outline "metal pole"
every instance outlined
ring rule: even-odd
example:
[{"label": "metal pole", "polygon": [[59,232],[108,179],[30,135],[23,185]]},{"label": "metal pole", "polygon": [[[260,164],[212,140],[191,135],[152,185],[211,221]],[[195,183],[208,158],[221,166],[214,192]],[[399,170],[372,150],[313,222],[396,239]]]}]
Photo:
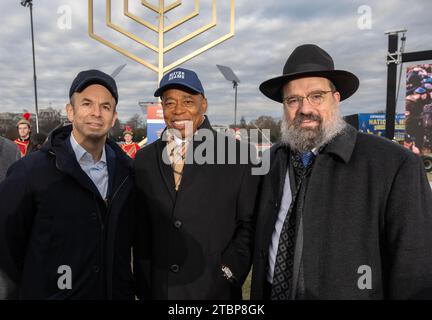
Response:
[{"label": "metal pole", "polygon": [[387,59],[388,66],[387,81],[387,89],[386,112],[386,120],[385,137],[389,139],[393,139],[394,137],[395,124],[396,94],[397,72],[397,68],[398,64],[395,60],[397,55],[398,45],[398,33],[394,34],[389,34],[388,47],[388,54],[392,54],[394,58],[388,56]]},{"label": "metal pole", "polygon": [[233,85],[235,90],[235,102],[234,119],[234,127],[236,127],[236,121],[237,105],[237,91],[238,83],[235,81],[233,81]]},{"label": "metal pole", "polygon": [[410,62],[426,60],[431,60],[432,58],[432,50],[428,50],[424,51],[413,52],[403,53],[402,56],[402,62]]},{"label": "metal pole", "polygon": [[159,0],[159,25],[158,34],[159,32],[158,39],[158,55],[159,53],[158,62],[158,86],[164,74],[164,33],[165,23],[164,19],[165,17],[164,6],[165,8],[164,0]]},{"label": "metal pole", "polygon": [[32,47],[33,61],[33,65],[34,85],[35,104],[36,120],[36,130],[38,134],[39,132],[39,120],[38,109],[37,90],[37,81],[36,74],[35,55],[34,38],[33,25],[32,6],[32,2],[30,2],[29,5],[30,10],[31,26]]}]

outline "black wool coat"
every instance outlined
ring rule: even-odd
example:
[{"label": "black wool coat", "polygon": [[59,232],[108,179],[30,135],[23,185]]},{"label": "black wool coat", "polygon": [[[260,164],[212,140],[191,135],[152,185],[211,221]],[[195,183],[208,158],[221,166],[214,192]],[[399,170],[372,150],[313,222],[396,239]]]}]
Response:
[{"label": "black wool coat", "polygon": [[[142,299],[241,299],[241,287],[249,272],[252,260],[253,243],[255,224],[253,212],[259,177],[251,174],[252,163],[243,164],[218,164],[185,164],[179,191],[175,191],[173,174],[171,166],[163,162],[162,157],[166,143],[159,139],[138,152],[134,164],[135,168],[137,192],[137,239],[134,246],[134,271],[136,275],[138,295]],[[231,141],[238,155],[240,143],[213,131],[207,118],[198,130],[207,129],[211,134],[210,140]],[[236,283],[231,283],[222,276],[221,264],[229,267],[237,279]],[[195,151],[202,144],[195,140],[193,147]]]},{"label": "black wool coat", "polygon": [[[420,158],[408,150],[386,139],[358,132],[349,125],[344,132],[333,140],[315,159],[306,193],[303,215],[303,240],[302,257],[304,280],[305,299],[403,299],[432,298],[432,193]],[[269,174],[263,178],[257,208],[257,223],[251,295],[251,299],[263,299],[268,267],[268,252],[281,200],[289,152],[286,146],[278,144],[272,147],[270,157],[271,161]]]},{"label": "black wool coat", "polygon": [[[33,153],[15,163],[9,170],[7,178],[0,185],[0,268],[3,276],[8,277],[7,281],[14,284],[17,291],[8,290],[8,298],[31,299],[133,299],[134,295],[131,268],[131,242],[132,236],[134,193],[132,171],[132,166],[125,154],[114,142],[106,140],[115,154],[107,155],[109,178],[109,189],[107,201],[102,198],[95,185],[79,165],[68,141],[71,131],[71,125],[55,130],[41,150]],[[68,283],[61,276],[67,274],[63,266],[69,267],[72,274],[70,289],[57,283]]]}]

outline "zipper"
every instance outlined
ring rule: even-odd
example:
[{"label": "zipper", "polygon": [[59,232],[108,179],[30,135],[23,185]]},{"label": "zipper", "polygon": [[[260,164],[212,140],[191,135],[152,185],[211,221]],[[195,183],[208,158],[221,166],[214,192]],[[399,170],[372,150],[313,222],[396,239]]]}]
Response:
[{"label": "zipper", "polygon": [[107,212],[109,211],[108,209],[110,209],[111,204],[113,200],[118,193],[119,191],[128,179],[129,177],[129,175],[127,175],[124,179],[120,185],[116,190],[111,198],[108,202],[108,205]]},{"label": "zipper", "polygon": [[130,175],[127,175],[116,190],[111,198],[104,201],[106,205],[106,213],[105,220],[109,219],[108,218],[111,207],[111,205],[116,196],[127,180],[128,180],[129,176]]},{"label": "zipper", "polygon": [[[106,222],[107,222],[109,218],[111,207],[111,205],[116,196],[128,179],[130,175],[127,175],[123,180],[119,186],[115,191],[113,195],[109,200],[105,201],[106,207],[105,223]],[[107,258],[106,255],[106,249],[107,241],[105,233],[104,223],[101,223],[102,229],[101,238],[102,236],[102,260],[104,266]],[[107,299],[109,294],[107,285],[103,289],[104,295]],[[104,280],[107,276],[107,271],[105,267],[103,269],[103,274],[100,275]]]}]

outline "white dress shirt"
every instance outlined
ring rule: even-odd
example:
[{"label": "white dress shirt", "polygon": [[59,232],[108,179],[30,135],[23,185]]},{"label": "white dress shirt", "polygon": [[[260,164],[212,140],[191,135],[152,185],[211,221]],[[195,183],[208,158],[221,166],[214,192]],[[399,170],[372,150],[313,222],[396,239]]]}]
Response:
[{"label": "white dress shirt", "polygon": [[277,219],[275,224],[275,228],[272,235],[272,239],[269,248],[269,266],[267,274],[267,281],[272,284],[273,281],[273,277],[276,258],[279,242],[280,237],[282,228],[290,206],[292,201],[292,195],[291,191],[289,174],[289,170],[287,170],[284,184],[282,200]]},{"label": "white dress shirt", "polygon": [[70,142],[73,150],[75,154],[76,158],[82,169],[89,177],[93,182],[99,191],[103,199],[106,199],[108,188],[109,177],[108,172],[106,157],[106,151],[104,146],[102,153],[101,159],[95,163],[91,154],[86,151],[75,139],[71,132],[70,138]]}]

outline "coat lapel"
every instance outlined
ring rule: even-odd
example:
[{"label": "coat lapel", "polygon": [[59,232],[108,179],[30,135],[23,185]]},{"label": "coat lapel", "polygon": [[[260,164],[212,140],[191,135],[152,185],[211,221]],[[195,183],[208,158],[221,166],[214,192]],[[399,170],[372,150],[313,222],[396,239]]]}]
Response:
[{"label": "coat lapel", "polygon": [[176,195],[174,179],[174,175],[171,166],[163,162],[163,152],[166,152],[165,148],[166,144],[166,142],[159,139],[157,142],[157,149],[158,157],[157,155],[158,162],[158,166],[165,185],[171,198],[174,203],[175,201]]},{"label": "coat lapel", "polygon": [[186,152],[186,162],[184,166],[181,182],[179,187],[179,191],[182,191],[186,189],[195,181],[196,181],[196,177],[200,175],[207,166],[199,165],[195,163],[194,158],[194,154],[196,147],[200,145],[203,142],[199,141],[193,140],[189,146]]},{"label": "coat lapel", "polygon": [[277,149],[275,153],[274,162],[270,171],[270,178],[271,182],[272,194],[277,197],[274,199],[279,205],[282,198],[285,179],[288,167],[288,154],[289,154],[288,150],[281,146]]},{"label": "coat lapel", "polygon": [[116,157],[114,152],[108,144],[106,147],[106,154],[108,173],[109,177],[108,186],[108,196],[110,197],[112,196],[114,191],[114,187],[120,182],[116,181],[115,182],[115,177],[119,178],[119,175],[116,175]]},{"label": "coat lapel", "polygon": [[281,146],[275,150],[275,154],[272,160],[271,166],[270,170],[268,174],[268,179],[270,194],[268,208],[264,238],[265,247],[267,248],[270,244],[271,239],[275,226],[278,214],[281,204],[285,179],[286,174],[288,166],[288,151]]},{"label": "coat lapel", "polygon": [[77,181],[81,186],[97,195],[101,197],[99,191],[90,178],[82,169],[76,159],[71,146],[68,138],[62,143],[66,144],[64,149],[56,150],[56,165],[59,170],[67,174]]}]

